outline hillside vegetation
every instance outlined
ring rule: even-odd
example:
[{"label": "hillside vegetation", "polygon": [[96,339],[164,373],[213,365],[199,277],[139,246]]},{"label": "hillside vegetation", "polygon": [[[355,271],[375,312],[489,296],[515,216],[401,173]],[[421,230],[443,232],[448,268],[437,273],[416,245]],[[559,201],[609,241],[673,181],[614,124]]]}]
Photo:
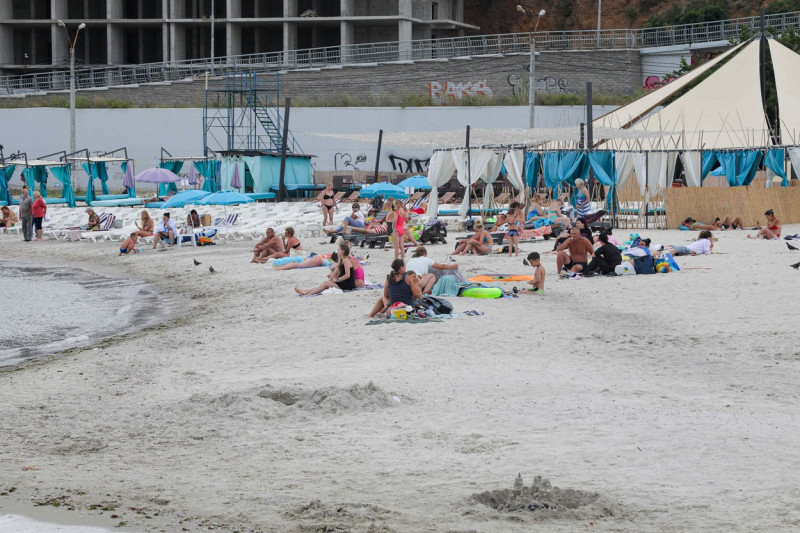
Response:
[{"label": "hillside vegetation", "polygon": [[[772,0],[765,2],[744,0],[603,0],[601,27],[605,29],[635,28],[704,22],[758,15],[759,9],[763,6],[767,14],[800,11],[800,0]],[[465,0],[465,17],[467,22],[481,27],[480,33],[487,34],[532,31],[536,23],[537,13],[543,9],[547,12],[539,21],[537,31],[592,30],[597,28],[598,0]],[[516,5],[521,5],[527,12],[523,15],[517,11]]]}]

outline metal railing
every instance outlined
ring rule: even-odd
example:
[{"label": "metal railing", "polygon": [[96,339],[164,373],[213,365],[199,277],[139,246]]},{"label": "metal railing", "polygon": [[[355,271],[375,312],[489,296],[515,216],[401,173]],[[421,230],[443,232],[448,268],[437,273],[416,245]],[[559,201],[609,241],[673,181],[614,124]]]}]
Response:
[{"label": "metal railing", "polygon": [[[197,79],[209,73],[217,76],[232,73],[261,73],[330,67],[331,66],[445,59],[457,57],[529,53],[531,38],[535,38],[537,51],[546,51],[649,48],[737,39],[744,28],[757,33],[759,26],[759,17],[747,17],[714,22],[641,29],[560,31],[487,35],[398,42],[373,43],[223,57],[213,60],[203,59],[132,65],[85,67],[76,71],[76,89],[90,89]],[[69,90],[69,74],[66,69],[41,73],[0,77],[0,96]],[[789,28],[800,29],[800,11],[766,16],[766,24],[779,34]]]}]

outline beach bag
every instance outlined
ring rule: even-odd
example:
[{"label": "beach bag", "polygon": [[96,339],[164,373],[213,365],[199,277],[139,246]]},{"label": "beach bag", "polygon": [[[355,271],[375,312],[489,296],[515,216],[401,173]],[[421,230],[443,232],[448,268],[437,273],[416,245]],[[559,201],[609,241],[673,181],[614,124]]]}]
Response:
[{"label": "beach bag", "polygon": [[422,306],[433,311],[435,315],[450,314],[453,312],[453,305],[445,299],[440,297],[429,295],[425,295],[417,301]]},{"label": "beach bag", "polygon": [[634,267],[636,274],[656,274],[655,265],[652,256],[647,255],[643,256],[634,258]]},{"label": "beach bag", "polygon": [[201,225],[204,226],[211,226],[212,224],[212,219],[210,214],[205,214],[200,217]]},{"label": "beach bag", "polygon": [[667,273],[681,270],[673,257],[670,253],[663,253],[655,262],[655,268],[657,272],[662,273]]}]

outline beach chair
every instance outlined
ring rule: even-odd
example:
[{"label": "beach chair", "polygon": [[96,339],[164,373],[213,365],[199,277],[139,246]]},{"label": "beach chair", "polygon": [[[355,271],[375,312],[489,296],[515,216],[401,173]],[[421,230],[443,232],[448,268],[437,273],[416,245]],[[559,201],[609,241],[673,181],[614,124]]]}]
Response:
[{"label": "beach chair", "polygon": [[446,193],[440,197],[438,201],[439,205],[452,203],[451,202],[456,195],[456,193],[454,192],[448,192]]},{"label": "beach chair", "polygon": [[311,197],[304,200],[305,201],[311,203],[317,203],[317,202],[321,203],[322,200],[325,193],[323,189],[316,197],[312,196]]},{"label": "beach chair", "polygon": [[349,203],[358,202],[358,200],[360,193],[359,191],[355,191],[345,198],[341,199],[343,203]]},{"label": "beach chair", "polygon": [[80,235],[81,239],[86,239],[96,243],[97,241],[110,240],[112,236],[110,230],[116,218],[112,213],[102,213],[99,218],[100,225],[100,229],[91,231],[83,231]]}]

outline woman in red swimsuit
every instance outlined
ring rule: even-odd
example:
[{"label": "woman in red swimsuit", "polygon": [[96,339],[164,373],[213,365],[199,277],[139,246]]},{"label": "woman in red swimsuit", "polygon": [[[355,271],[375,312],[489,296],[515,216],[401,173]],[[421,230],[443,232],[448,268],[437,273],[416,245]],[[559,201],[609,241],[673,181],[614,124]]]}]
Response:
[{"label": "woman in red swimsuit", "polygon": [[405,221],[408,215],[402,200],[395,200],[393,208],[394,208],[395,218],[393,222],[393,243],[395,255],[395,259],[401,258],[405,261]]},{"label": "woman in red swimsuit", "polygon": [[774,211],[770,209],[765,212],[765,214],[767,221],[767,226],[765,227],[758,226],[759,232],[754,236],[748,234],[748,238],[762,238],[771,240],[774,239],[779,239],[781,235],[782,223],[774,215]]}]

